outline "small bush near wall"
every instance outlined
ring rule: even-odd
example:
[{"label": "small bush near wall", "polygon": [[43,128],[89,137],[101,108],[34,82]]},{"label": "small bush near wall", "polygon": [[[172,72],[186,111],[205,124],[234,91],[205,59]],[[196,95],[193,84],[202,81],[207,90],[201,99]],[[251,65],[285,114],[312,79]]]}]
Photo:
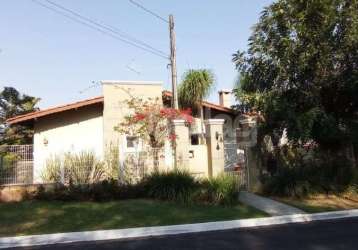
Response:
[{"label": "small bush near wall", "polygon": [[202,181],[202,191],[205,197],[204,201],[214,204],[231,205],[237,202],[239,184],[237,178],[234,176],[223,174],[219,175],[219,176]]},{"label": "small bush near wall", "polygon": [[175,170],[174,171],[164,172],[155,172],[149,176],[144,180],[144,185],[147,191],[147,195],[152,198],[163,200],[178,201],[184,203],[188,203],[192,202],[195,198],[196,193],[199,188],[200,184],[193,176],[191,176],[188,172]]},{"label": "small bush near wall", "polygon": [[105,180],[100,182],[92,184],[88,184],[76,185],[73,184],[67,185],[58,184],[54,185],[52,189],[45,190],[44,188],[40,186],[37,191],[33,199],[44,200],[49,200],[72,201],[100,201],[119,200],[139,198],[145,198],[143,186],[142,184],[130,185],[131,184],[122,185],[114,180]]},{"label": "small bush near wall", "polygon": [[237,200],[239,189],[239,184],[236,177],[223,174],[213,178],[205,179],[196,179],[189,173],[184,171],[174,170],[176,171],[152,173],[143,183],[149,197],[157,199],[175,201],[183,203],[200,203],[218,205],[231,205],[237,202]]},{"label": "small bush near wall", "polygon": [[186,171],[177,171],[159,172],[155,172],[143,179],[142,181],[135,184],[120,184],[115,180],[105,180],[97,183],[76,185],[72,183],[68,185],[56,184],[50,187],[39,186],[35,192],[31,196],[33,199],[44,200],[78,201],[100,201],[117,200],[141,198],[149,198],[161,200],[172,201],[180,203],[189,204],[195,203],[217,205],[231,205],[236,203],[239,190],[239,185],[236,178],[224,174],[214,178],[206,179],[196,179]]}]

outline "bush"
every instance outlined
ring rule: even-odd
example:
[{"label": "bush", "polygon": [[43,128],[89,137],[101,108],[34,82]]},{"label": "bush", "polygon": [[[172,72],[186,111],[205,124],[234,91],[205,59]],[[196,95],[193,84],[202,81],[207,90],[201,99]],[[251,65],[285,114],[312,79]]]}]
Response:
[{"label": "bush", "polygon": [[289,196],[304,196],[312,194],[323,193],[327,194],[332,193],[342,193],[350,186],[356,183],[355,178],[356,169],[348,164],[348,160],[344,157],[321,155],[316,154],[311,159],[294,164],[288,165],[281,164],[274,175],[263,175],[261,179],[263,186],[263,192],[270,195]]},{"label": "bush", "polygon": [[43,200],[49,200],[72,201],[105,201],[125,199],[141,198],[145,197],[144,193],[144,189],[142,184],[130,185],[124,185],[120,184],[115,180],[105,180],[100,182],[92,184],[86,184],[76,185],[72,183],[68,185],[58,184],[54,184],[54,187],[46,190],[43,186],[40,186],[34,196],[34,199]]},{"label": "bush", "polygon": [[[41,174],[42,181],[48,182],[61,183],[61,174],[66,184],[71,183],[76,185],[83,184],[92,184],[100,182],[104,180],[114,179],[116,176],[116,167],[117,165],[115,159],[117,152],[115,149],[111,149],[106,155],[105,161],[101,161],[95,154],[94,152],[88,151],[84,151],[77,153],[67,153],[62,156],[55,155],[46,160],[46,166],[44,170]],[[61,170],[62,166],[64,170]],[[117,174],[118,176],[118,169]]]},{"label": "bush", "polygon": [[310,192],[310,188],[307,181],[305,179],[301,168],[285,167],[279,167],[275,175],[271,176],[266,175],[262,176],[261,180],[263,183],[263,192],[267,194],[282,196],[299,196],[304,195]]},{"label": "bush", "polygon": [[61,181],[61,158],[58,157],[58,156],[54,156],[49,158],[46,160],[46,165],[45,169],[41,172],[41,178],[44,182],[53,183],[60,183]]},{"label": "bush", "polygon": [[202,197],[198,198],[202,201],[218,205],[232,205],[237,202],[239,189],[239,184],[238,180],[235,176],[224,174],[219,175],[219,176],[202,181],[201,186],[202,191],[201,192]]},{"label": "bush", "polygon": [[324,161],[326,162],[320,162],[315,165],[311,165],[306,167],[306,177],[310,183],[314,190],[328,194],[331,192],[339,193],[345,190],[349,185],[353,184],[354,178],[354,168],[347,164],[347,160],[343,158],[335,158],[335,159]]},{"label": "bush", "polygon": [[165,172],[155,172],[146,179],[144,184],[147,191],[148,197],[163,200],[175,201],[183,203],[202,203],[220,205],[232,205],[237,201],[239,189],[239,184],[237,178],[234,176],[230,176],[223,174],[213,178],[197,180],[187,172],[176,170],[175,171]]},{"label": "bush", "polygon": [[189,203],[193,201],[196,190],[198,190],[199,183],[195,179],[195,178],[185,171],[173,170],[175,171],[161,172],[157,171],[148,176],[144,181],[145,188],[149,197],[156,199],[172,201],[178,201],[184,203]]},{"label": "bush", "polygon": [[141,181],[134,184],[121,184],[114,180],[105,180],[100,182],[89,184],[75,184],[70,181],[69,185],[57,184],[51,189],[46,190],[41,186],[38,191],[34,199],[45,200],[78,201],[102,201],[128,199],[143,198],[152,198],[160,200],[171,201],[187,204],[196,203],[220,205],[232,205],[237,201],[239,188],[239,184],[236,177],[223,174],[214,178],[197,180],[186,171],[175,170],[166,172],[154,172]]}]

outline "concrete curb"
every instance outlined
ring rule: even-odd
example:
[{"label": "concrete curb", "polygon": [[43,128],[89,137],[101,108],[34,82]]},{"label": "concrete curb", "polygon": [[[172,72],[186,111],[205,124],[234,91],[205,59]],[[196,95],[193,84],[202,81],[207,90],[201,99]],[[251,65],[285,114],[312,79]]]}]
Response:
[{"label": "concrete curb", "polygon": [[227,221],[190,224],[177,225],[167,226],[147,227],[124,229],[80,232],[37,235],[13,237],[6,237],[0,238],[0,248],[20,247],[42,245],[81,242],[126,239],[144,237],[170,235],[224,230],[233,229],[256,227],[275,225],[316,221],[347,218],[358,217],[358,209],[350,210],[333,212],[329,212],[313,214],[300,214],[279,216],[253,219],[246,219]]}]

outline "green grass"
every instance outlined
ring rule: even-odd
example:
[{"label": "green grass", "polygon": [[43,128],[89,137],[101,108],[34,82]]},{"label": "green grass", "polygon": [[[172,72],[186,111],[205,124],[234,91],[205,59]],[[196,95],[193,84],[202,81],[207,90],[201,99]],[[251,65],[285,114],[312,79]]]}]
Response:
[{"label": "green grass", "polygon": [[53,201],[49,202],[41,201],[29,201],[18,203],[0,203],[0,236],[9,236],[64,232],[85,231],[90,230],[111,229],[179,224],[238,219],[243,218],[254,218],[267,216],[266,214],[253,208],[240,204],[231,207],[192,205],[191,206],[179,205],[174,203],[140,199],[128,200],[98,203],[99,202],[65,202]]}]

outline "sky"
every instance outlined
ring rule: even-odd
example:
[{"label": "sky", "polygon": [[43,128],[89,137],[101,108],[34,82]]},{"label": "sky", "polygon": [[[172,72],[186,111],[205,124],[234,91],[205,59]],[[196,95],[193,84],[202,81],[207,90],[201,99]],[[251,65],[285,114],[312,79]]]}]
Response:
[{"label": "sky", "polygon": [[[40,107],[45,108],[72,102],[101,95],[101,86],[97,83],[102,80],[121,80],[162,81],[164,89],[170,89],[170,72],[167,66],[169,61],[120,41],[67,18],[44,7],[31,0],[1,0],[0,31],[0,87],[11,86],[23,93],[41,98]],[[216,81],[214,90],[208,100],[214,102],[218,102],[217,91],[221,89],[231,89],[238,74],[232,61],[232,54],[239,50],[245,50],[252,26],[257,22],[263,7],[270,4],[272,0],[198,0],[194,1],[184,0],[135,0],[152,11],[165,18],[170,14],[174,15],[176,34],[178,80],[179,84],[186,69],[208,68],[214,72]],[[137,7],[127,0],[50,0],[84,16],[116,28],[157,49],[169,54],[169,43],[168,24]],[[46,0],[35,1],[51,6]]]}]

